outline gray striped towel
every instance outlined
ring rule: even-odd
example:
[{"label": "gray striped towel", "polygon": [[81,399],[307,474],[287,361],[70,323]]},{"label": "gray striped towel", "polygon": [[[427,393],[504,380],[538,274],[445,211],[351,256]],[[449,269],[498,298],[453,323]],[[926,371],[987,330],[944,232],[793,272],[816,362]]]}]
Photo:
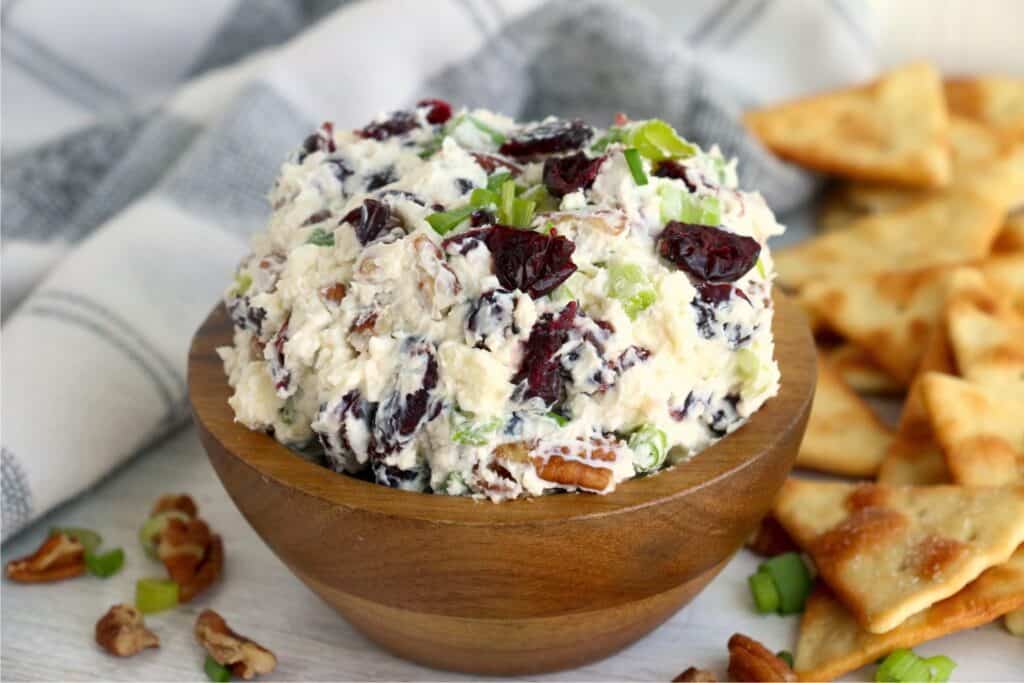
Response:
[{"label": "gray striped towel", "polygon": [[[161,0],[126,7],[62,2],[59,18],[40,16],[28,0],[4,2],[3,43],[5,94],[3,193],[2,503],[4,540],[54,506],[82,492],[122,462],[188,422],[183,368],[190,335],[216,301],[251,233],[261,228],[269,212],[264,197],[284,156],[323,119],[351,127],[428,95],[526,117],[575,114],[606,125],[618,111],[667,119],[688,137],[740,157],[743,185],[759,188],[778,211],[797,210],[816,190],[815,179],[774,159],[748,137],[737,121],[741,108],[871,76],[876,66],[869,19],[862,5],[838,0],[703,0],[685,3],[647,2],[661,7],[660,21],[642,11],[608,2],[540,2],[536,0],[461,0],[345,2],[341,0],[225,0],[200,4]],[[89,35],[152,36],[152,40],[76,41],[68,26],[88,5]]]}]

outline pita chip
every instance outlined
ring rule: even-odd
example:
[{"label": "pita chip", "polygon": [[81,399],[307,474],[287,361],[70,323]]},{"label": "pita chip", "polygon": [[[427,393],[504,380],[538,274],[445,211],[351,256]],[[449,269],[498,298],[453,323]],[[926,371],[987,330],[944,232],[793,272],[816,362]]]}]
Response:
[{"label": "pita chip", "polygon": [[999,254],[986,260],[978,266],[988,282],[998,294],[1003,303],[1010,307],[1019,315],[1024,317],[1024,253]]},{"label": "pita chip", "polygon": [[830,680],[872,662],[898,648],[909,648],[954,632],[982,625],[1024,605],[1024,549],[1018,549],[1008,562],[988,569],[959,592],[910,617],[894,629],[883,634],[874,634],[863,629],[845,607],[824,587],[817,588],[808,599],[801,621],[795,656],[795,670],[801,680],[808,681]]},{"label": "pita chip", "polygon": [[939,76],[933,67],[918,62],[890,72],[872,83],[810,97],[750,112],[744,117],[748,128],[772,151],[781,157],[813,169],[835,175],[878,182],[889,182],[916,186],[937,187],[947,184],[952,176],[948,142],[949,123]]},{"label": "pita chip", "polygon": [[994,244],[993,249],[995,252],[1002,253],[1024,251],[1024,210],[1018,210],[1007,217],[1006,221]]},{"label": "pita chip", "polygon": [[814,561],[821,577],[864,628],[874,634],[890,632],[911,616],[956,593],[990,567],[1006,562],[1024,539],[1024,487],[973,488],[947,485],[924,487],[889,487],[884,485],[825,482],[788,478],[774,507],[775,517]]},{"label": "pita chip", "polygon": [[973,119],[991,128],[1006,139],[1024,140],[1024,79],[1019,79],[996,76],[989,76],[976,78],[951,80],[945,83],[944,89],[950,112]]},{"label": "pita chip", "polygon": [[847,342],[823,352],[828,362],[851,388],[862,393],[877,395],[898,394],[906,387],[879,366],[871,355],[855,344]]},{"label": "pita chip", "polygon": [[818,354],[818,382],[805,435],[795,465],[824,472],[856,477],[873,477],[877,471],[892,438],[891,432],[872,410],[843,380],[838,373]]},{"label": "pita chip", "polygon": [[1024,401],[1008,398],[998,389],[990,388],[955,377],[930,372],[923,380],[923,396],[931,418],[932,428],[937,441],[942,447],[954,481],[967,486],[999,486],[1024,483]]}]

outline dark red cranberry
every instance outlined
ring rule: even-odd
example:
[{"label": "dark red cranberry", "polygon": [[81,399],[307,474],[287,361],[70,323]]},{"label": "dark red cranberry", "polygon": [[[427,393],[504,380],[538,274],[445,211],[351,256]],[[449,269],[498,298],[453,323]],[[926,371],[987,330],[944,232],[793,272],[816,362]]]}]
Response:
[{"label": "dark red cranberry", "polygon": [[589,158],[584,152],[578,152],[570,155],[558,157],[550,157],[545,161],[543,169],[543,181],[549,192],[557,198],[578,190],[589,188],[593,183],[606,157]]},{"label": "dark red cranberry", "polygon": [[376,405],[365,401],[358,390],[353,389],[334,402],[321,405],[317,423],[337,423],[337,429],[317,434],[331,468],[337,471],[356,471],[360,463],[365,463],[368,457],[366,435],[369,431]]},{"label": "dark red cranberry", "polygon": [[[422,426],[437,417],[443,402],[438,399],[436,389],[439,377],[438,364],[431,344],[421,338],[407,337],[399,349],[400,360],[396,374],[392,381],[393,391],[377,408],[372,435],[372,456],[379,458],[398,451],[413,438]],[[408,393],[402,388],[409,386],[408,379],[402,375],[421,369],[422,374],[417,378],[416,389]]]},{"label": "dark red cranberry", "polygon": [[298,159],[300,163],[309,154],[319,151],[330,153],[336,152],[336,146],[333,137],[333,124],[329,122],[324,122],[316,132],[308,136],[304,141],[301,148]]},{"label": "dark red cranberry", "polygon": [[671,220],[658,238],[658,250],[661,255],[698,280],[709,282],[731,282],[737,280],[750,270],[758,260],[761,248],[760,244],[753,238],[732,233],[715,227],[687,224]]},{"label": "dark red cranberry", "polygon": [[473,190],[475,186],[471,181],[465,178],[456,178],[455,181],[456,186],[460,195],[466,194]]},{"label": "dark red cranberry", "polygon": [[486,173],[490,174],[499,169],[508,171],[514,178],[521,174],[522,168],[516,164],[508,160],[498,156],[478,153],[471,153],[477,163]]},{"label": "dark red cranberry", "polygon": [[376,483],[393,488],[414,491],[422,491],[426,488],[428,476],[428,470],[423,462],[411,469],[403,469],[380,462],[375,462],[372,469]]},{"label": "dark red cranberry", "polygon": [[366,187],[367,191],[373,191],[392,183],[397,180],[393,167],[388,167],[380,171],[367,177],[366,182]]},{"label": "dark red cranberry", "polygon": [[576,266],[572,260],[575,244],[569,239],[559,236],[553,231],[548,235],[537,232],[499,225],[488,228],[485,239],[493,257],[495,273],[504,288],[512,290],[520,289],[535,299],[548,294],[575,272]]},{"label": "dark red cranberry", "polygon": [[456,253],[464,256],[476,247],[480,243],[486,244],[487,237],[492,229],[491,227],[486,227],[465,231],[454,235],[443,240],[441,245],[443,250],[447,253]]},{"label": "dark red cranberry", "polygon": [[683,180],[690,192],[696,192],[697,186],[692,179],[688,176],[687,167],[680,163],[672,160],[661,161],[652,175],[660,177]]},{"label": "dark red cranberry", "polygon": [[720,438],[726,435],[729,427],[740,419],[737,408],[740,397],[736,394],[727,394],[718,405],[717,409],[710,411],[706,411],[702,417],[709,430],[715,438]]},{"label": "dark red cranberry", "polygon": [[416,117],[411,111],[395,111],[388,118],[382,121],[374,121],[362,129],[355,131],[360,137],[382,141],[391,137],[404,134],[419,126]]},{"label": "dark red cranberry", "polygon": [[388,205],[375,199],[366,199],[361,206],[350,211],[341,221],[352,225],[358,240],[364,246],[375,240],[384,233],[402,225],[397,216],[392,215]]},{"label": "dark red cranberry", "polygon": [[593,129],[578,118],[573,120],[560,120],[534,125],[520,132],[503,143],[499,149],[500,153],[516,157],[523,157],[575,150],[585,145],[593,135]]},{"label": "dark red cranberry", "polygon": [[417,102],[417,108],[428,108],[426,115],[427,121],[432,124],[441,124],[446,122],[451,118],[452,112],[451,106],[448,102],[438,99],[425,99]]},{"label": "dark red cranberry", "polygon": [[484,209],[479,209],[470,214],[470,227],[476,227],[493,225],[495,221],[495,217],[493,213]]},{"label": "dark red cranberry", "polygon": [[289,387],[291,378],[291,372],[285,368],[285,358],[284,347],[289,337],[288,333],[289,321],[287,318],[273,340],[273,345],[274,353],[270,360],[269,366],[275,389],[279,391],[285,390]]},{"label": "dark red cranberry", "polygon": [[498,332],[504,337],[515,334],[519,331],[514,319],[514,313],[517,302],[516,294],[507,290],[491,290],[482,294],[472,305],[466,321],[467,330],[476,338],[475,345],[480,348],[486,348],[485,343],[488,337]]},{"label": "dark red cranberry", "polygon": [[340,159],[330,159],[325,162],[329,166],[332,173],[339,181],[344,182],[343,181],[354,173],[347,163]]},{"label": "dark red cranberry", "polygon": [[565,343],[574,326],[578,310],[577,301],[570,301],[559,314],[546,313],[536,321],[525,344],[525,351],[519,370],[512,380],[517,383],[525,382],[524,398],[540,397],[548,406],[554,404],[562,397],[563,379],[560,360],[555,356]]},{"label": "dark red cranberry", "polygon": [[647,348],[632,345],[622,352],[614,364],[616,371],[621,374],[632,368],[649,360],[651,353]]},{"label": "dark red cranberry", "polygon": [[307,226],[322,222],[330,218],[332,213],[326,209],[322,209],[312,214],[303,222],[302,226]]}]

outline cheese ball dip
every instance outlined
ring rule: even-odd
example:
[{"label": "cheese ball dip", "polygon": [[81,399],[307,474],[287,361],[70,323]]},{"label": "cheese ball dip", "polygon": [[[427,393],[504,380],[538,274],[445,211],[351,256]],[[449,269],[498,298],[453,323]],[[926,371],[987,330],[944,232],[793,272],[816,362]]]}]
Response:
[{"label": "cheese ball dip", "polygon": [[235,327],[233,346],[219,349],[234,393],[229,401],[239,422],[313,455],[329,468],[400,489],[503,500],[561,490],[609,493],[621,481],[684,461],[737,428],[779,389],[779,370],[773,358],[771,282],[774,274],[766,239],[783,231],[759,194],[738,191],[735,163],[686,141],[661,120],[630,121],[622,117],[605,131],[574,119],[521,123],[486,110],[456,111],[440,100],[425,100],[412,110],[391,113],[358,130],[338,130],[326,123],[285,162],[269,197],[273,210],[266,232],[256,236],[224,298]]}]

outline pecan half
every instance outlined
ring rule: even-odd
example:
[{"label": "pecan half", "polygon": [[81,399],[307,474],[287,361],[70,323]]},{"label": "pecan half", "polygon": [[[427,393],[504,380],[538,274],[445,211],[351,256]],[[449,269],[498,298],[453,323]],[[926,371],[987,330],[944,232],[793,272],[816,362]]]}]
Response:
[{"label": "pecan half", "polygon": [[234,675],[247,680],[261,674],[270,673],[275,669],[277,662],[275,655],[264,647],[230,629],[223,618],[213,610],[207,609],[201,612],[197,619],[194,631],[197,639],[213,659],[223,666],[228,667]]},{"label": "pecan half", "polygon": [[52,582],[77,576],[85,572],[84,548],[80,542],[63,533],[56,533],[49,536],[39,548],[30,556],[8,562],[6,566],[6,573],[8,578],[15,581],[30,583]]},{"label": "pecan half", "polygon": [[569,488],[577,488],[597,492],[605,492],[614,484],[613,470],[619,451],[617,442],[605,439],[593,439],[589,442],[581,441],[573,447],[565,446],[546,447],[542,445],[530,452],[530,457],[540,479]]},{"label": "pecan half", "polygon": [[797,681],[796,675],[787,663],[777,657],[759,642],[737,632],[728,640],[729,658],[728,673],[734,681],[748,683],[768,683],[781,681],[786,682]]},{"label": "pecan half", "polygon": [[196,504],[192,498],[187,494],[165,494],[157,500],[150,514],[153,516],[163,513],[173,511],[181,512],[186,516],[190,518],[195,518],[198,514],[198,509]]},{"label": "pecan half", "polygon": [[159,637],[145,627],[143,616],[135,607],[124,604],[115,604],[97,621],[95,629],[95,637],[97,644],[112,655],[123,657],[131,656],[147,648],[159,648]]},{"label": "pecan half", "polygon": [[180,586],[179,600],[186,603],[214,582],[220,575],[223,565],[223,546],[220,536],[212,533],[206,523],[201,519],[195,518],[187,521],[175,518],[169,518],[156,540],[157,555],[167,570],[170,578]]},{"label": "pecan half", "polygon": [[179,598],[180,602],[187,602],[214,583],[222,573],[224,560],[223,544],[220,536],[215,534],[212,537],[205,556],[192,577],[184,583],[180,583]]},{"label": "pecan half", "polygon": [[673,679],[673,683],[717,683],[717,677],[711,672],[693,667],[690,667]]}]

